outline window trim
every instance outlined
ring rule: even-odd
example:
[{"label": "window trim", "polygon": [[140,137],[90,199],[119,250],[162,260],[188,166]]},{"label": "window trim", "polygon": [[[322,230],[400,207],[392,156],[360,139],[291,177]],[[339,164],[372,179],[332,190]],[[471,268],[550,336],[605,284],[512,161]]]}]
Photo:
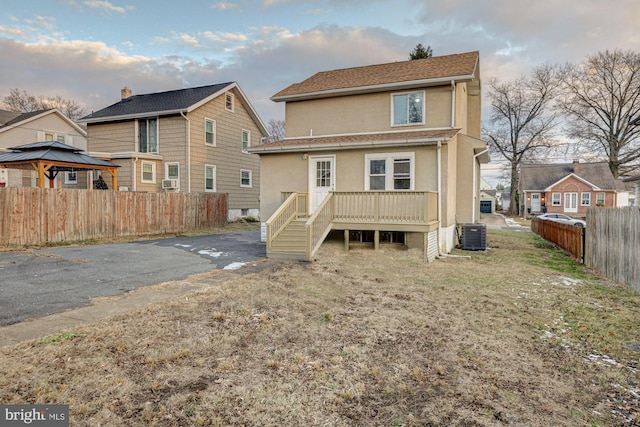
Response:
[{"label": "window trim", "polygon": [[[232,112],[236,111],[235,110],[235,97],[233,93],[229,91],[225,92],[225,96],[224,100],[225,104],[225,110]],[[229,106],[230,103],[230,108]]]},{"label": "window trim", "polygon": [[[552,195],[552,206],[562,206],[562,193],[558,192],[553,192]],[[556,200],[556,195],[557,197],[558,200]]]},{"label": "window trim", "polygon": [[[157,179],[156,170],[156,163],[154,162],[146,161],[142,160],[141,163],[141,182],[144,183],[150,183],[155,184]],[[144,168],[146,165],[150,165],[152,169],[151,168],[152,179],[150,180],[145,179],[145,172]]]},{"label": "window trim", "polygon": [[[589,192],[582,192],[580,196],[580,206],[591,206],[591,193]],[[586,197],[586,201],[585,199]]]},{"label": "window trim", "polygon": [[[391,110],[391,118],[390,116],[391,127],[417,126],[426,125],[426,91],[422,90],[420,91],[409,91],[392,93],[390,96]],[[396,96],[412,95],[413,94],[420,94],[422,101],[421,122],[413,122],[413,123],[409,121],[409,116],[407,116],[407,123],[395,123],[395,100]]]},{"label": "window trim", "polygon": [[[252,188],[252,170],[244,169],[240,169],[240,187],[245,188]],[[247,184],[243,184],[243,173],[246,173],[244,172],[248,173],[248,177],[249,183]]]},{"label": "window trim", "polygon": [[[216,165],[206,164],[204,166],[204,191],[207,192],[216,192],[217,190],[217,176]],[[211,169],[213,173],[213,188],[208,190],[207,185],[207,169]]]},{"label": "window trim", "polygon": [[[390,153],[365,153],[364,188],[365,191],[414,191],[415,187],[415,152],[394,152]],[[370,190],[370,164],[371,160],[380,160],[384,159],[386,163],[390,160],[392,165],[395,159],[409,158],[410,164],[410,169],[409,173],[410,185],[408,189],[394,189],[394,174],[392,168],[385,167],[385,190]]]},{"label": "window trim", "polygon": [[[78,171],[76,170],[72,171],[66,171],[65,173],[64,184],[67,185],[77,185],[78,183],[78,177],[77,175]],[[75,174],[75,178],[74,180],[70,179],[70,174]]]},{"label": "window trim", "polygon": [[[248,149],[251,145],[251,131],[246,129],[242,129],[241,134],[241,151],[244,153],[248,153]],[[246,147],[245,145],[245,141],[244,136],[247,135]]]},{"label": "window trim", "polygon": [[[217,127],[216,120],[205,118],[204,127],[204,143],[206,146],[215,147],[217,144]],[[208,122],[212,124],[212,133],[213,139],[212,143],[208,143],[207,140],[207,126]]]}]

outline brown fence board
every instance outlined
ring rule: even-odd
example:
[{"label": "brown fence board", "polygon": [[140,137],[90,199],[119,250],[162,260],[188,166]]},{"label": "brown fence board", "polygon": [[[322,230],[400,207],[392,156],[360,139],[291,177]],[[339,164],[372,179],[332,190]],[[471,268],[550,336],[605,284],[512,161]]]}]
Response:
[{"label": "brown fence board", "polygon": [[585,264],[607,278],[626,285],[640,293],[640,207],[625,207],[623,208],[590,208],[587,212],[587,223]]},{"label": "brown fence board", "polygon": [[137,235],[178,232],[224,226],[227,219],[227,195],[215,193],[162,193],[122,192],[106,190],[80,190],[25,188],[0,188],[0,245],[15,245],[38,244],[48,242],[75,241]]},{"label": "brown fence board", "polygon": [[584,229],[581,227],[556,222],[548,220],[541,220],[533,217],[531,224],[531,230],[543,238],[554,243],[570,255],[578,262],[582,262],[584,255]]}]

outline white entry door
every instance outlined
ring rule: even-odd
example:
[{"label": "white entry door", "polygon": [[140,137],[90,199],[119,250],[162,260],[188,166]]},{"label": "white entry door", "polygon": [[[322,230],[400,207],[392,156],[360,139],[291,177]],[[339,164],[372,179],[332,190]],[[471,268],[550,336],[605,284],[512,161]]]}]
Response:
[{"label": "white entry door", "polygon": [[577,213],[578,211],[578,195],[577,191],[572,193],[565,193],[565,199],[564,212],[571,213]]},{"label": "white entry door", "polygon": [[540,195],[540,193],[532,193],[531,196],[531,212],[540,212],[541,208]]},{"label": "white entry door", "polygon": [[335,189],[335,156],[311,156],[309,164],[309,213],[313,214],[330,192]]}]

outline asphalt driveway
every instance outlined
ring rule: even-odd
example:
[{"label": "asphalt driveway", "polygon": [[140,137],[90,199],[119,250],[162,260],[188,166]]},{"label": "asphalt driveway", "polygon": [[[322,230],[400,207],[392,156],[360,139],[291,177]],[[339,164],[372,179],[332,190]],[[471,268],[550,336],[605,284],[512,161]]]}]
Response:
[{"label": "asphalt driveway", "polygon": [[52,248],[27,252],[10,252],[0,253],[0,325],[7,325],[65,310],[90,304],[92,298],[118,295],[145,286],[183,279],[190,275],[209,271],[213,269],[235,269],[265,257],[265,245],[260,243],[260,231],[250,231],[201,236],[183,237],[125,243]]}]

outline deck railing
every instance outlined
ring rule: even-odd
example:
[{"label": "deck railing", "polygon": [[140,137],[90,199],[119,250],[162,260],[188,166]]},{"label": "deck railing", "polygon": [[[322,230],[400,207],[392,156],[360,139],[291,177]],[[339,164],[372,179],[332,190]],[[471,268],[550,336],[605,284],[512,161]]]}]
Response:
[{"label": "deck railing", "polygon": [[[331,192],[306,222],[306,259],[310,260],[332,228],[349,226],[355,230],[364,227],[371,229],[392,229],[398,227],[397,231],[419,231],[437,222],[437,193],[428,191],[363,191],[361,192]],[[271,243],[290,222],[307,215],[308,193],[292,193],[283,195],[287,199],[267,222],[267,251],[271,250]]]}]

